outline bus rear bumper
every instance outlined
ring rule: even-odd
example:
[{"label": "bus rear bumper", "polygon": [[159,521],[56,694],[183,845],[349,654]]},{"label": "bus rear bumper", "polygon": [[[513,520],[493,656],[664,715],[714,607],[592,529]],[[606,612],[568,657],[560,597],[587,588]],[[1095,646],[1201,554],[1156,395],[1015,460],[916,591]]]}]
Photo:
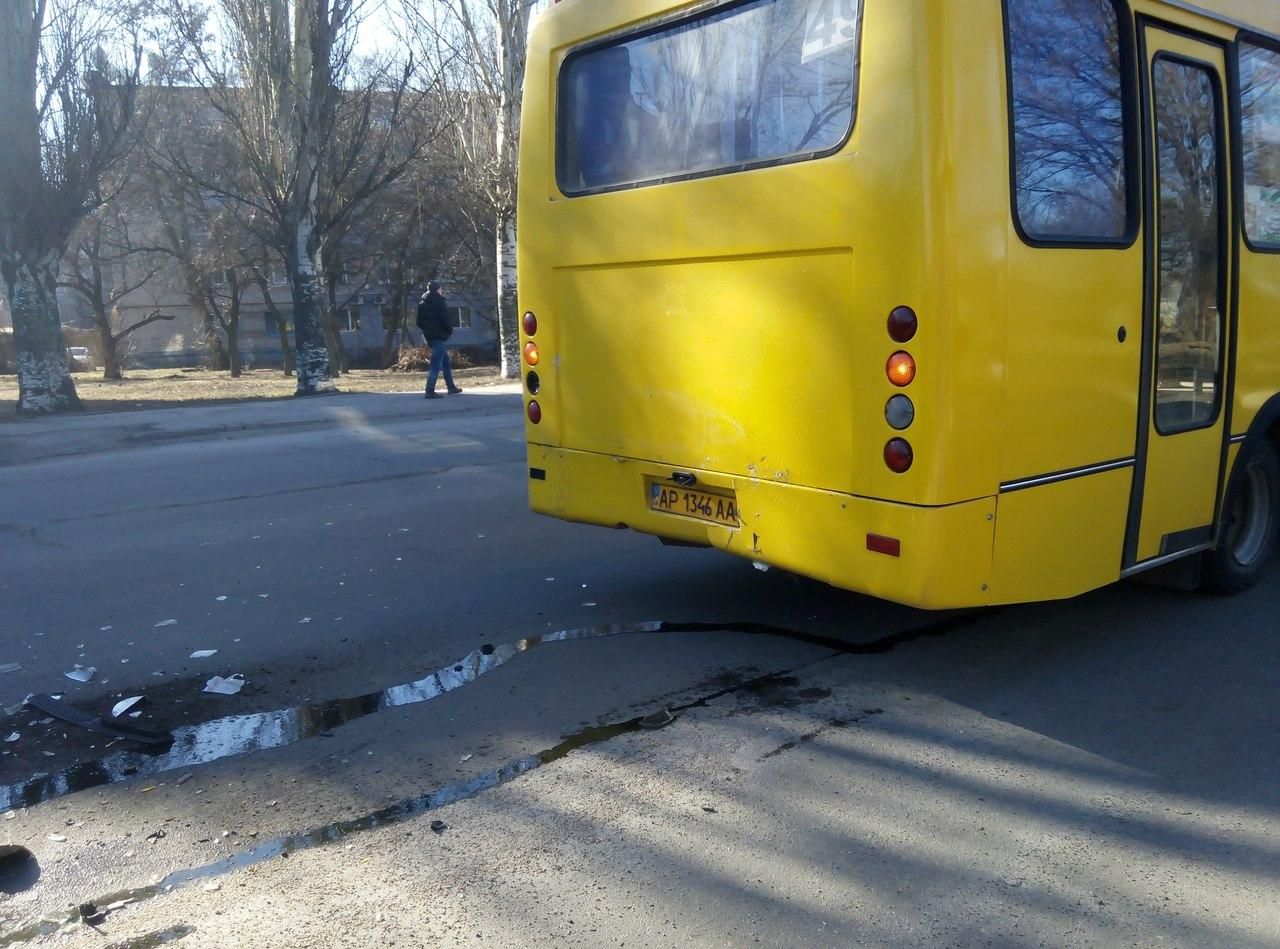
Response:
[{"label": "bus rear bumper", "polygon": [[[598,454],[529,445],[530,501],[534,512],[565,520],[615,528],[626,528],[676,542],[709,546],[761,563],[825,581],[834,586],[923,609],[948,609],[990,605],[996,497],[942,507],[918,507],[779,483]],[[669,481],[677,470],[696,475],[699,488],[735,498],[742,526],[735,529],[650,509],[650,485]],[[892,548],[895,540],[901,548],[897,556],[872,550],[872,546]]]}]

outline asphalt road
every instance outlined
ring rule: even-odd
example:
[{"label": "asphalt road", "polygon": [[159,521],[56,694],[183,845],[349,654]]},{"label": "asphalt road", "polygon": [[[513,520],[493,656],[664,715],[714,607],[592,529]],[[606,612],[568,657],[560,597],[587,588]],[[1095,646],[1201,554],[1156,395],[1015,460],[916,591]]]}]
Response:
[{"label": "asphalt road", "polygon": [[[663,548],[650,538],[547,521],[527,514],[518,395],[498,390],[428,407],[408,396],[352,397],[274,407],[256,429],[234,424],[236,409],[136,414],[156,437],[122,437],[32,465],[20,464],[21,435],[55,446],[56,432],[7,428],[0,477],[0,664],[0,706],[13,707],[31,692],[54,693],[97,716],[123,696],[146,695],[137,726],[174,732],[174,748],[158,757],[138,755],[136,745],[19,709],[1,718],[0,799],[11,811],[0,820],[0,943],[112,946],[739,945],[1277,945],[1280,932],[1280,580],[1231,601],[1127,584],[1069,602],[950,616],[922,615],[704,551]],[[247,683],[237,696],[203,695],[206,679],[238,673]],[[98,670],[87,685],[64,677],[77,664]],[[31,859],[2,857],[4,845],[28,848]]]}]

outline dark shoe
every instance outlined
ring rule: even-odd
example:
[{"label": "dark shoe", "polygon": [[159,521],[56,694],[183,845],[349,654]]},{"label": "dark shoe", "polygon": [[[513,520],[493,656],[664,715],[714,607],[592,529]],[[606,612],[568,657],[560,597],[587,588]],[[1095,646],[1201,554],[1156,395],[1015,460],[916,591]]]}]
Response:
[{"label": "dark shoe", "polygon": [[455,386],[447,390],[449,395],[454,395],[461,394],[464,390],[460,387]]},{"label": "dark shoe", "polygon": [[436,400],[444,398],[441,394],[434,392],[428,392],[424,395],[426,400]]}]

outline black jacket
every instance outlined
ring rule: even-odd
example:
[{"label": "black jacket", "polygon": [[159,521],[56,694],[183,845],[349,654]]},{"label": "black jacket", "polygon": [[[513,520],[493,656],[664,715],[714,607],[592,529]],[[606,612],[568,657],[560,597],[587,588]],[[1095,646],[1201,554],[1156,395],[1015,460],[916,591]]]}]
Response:
[{"label": "black jacket", "polygon": [[453,330],[446,301],[443,295],[437,292],[429,294],[420,304],[418,311],[417,324],[428,342],[440,342],[449,340]]}]

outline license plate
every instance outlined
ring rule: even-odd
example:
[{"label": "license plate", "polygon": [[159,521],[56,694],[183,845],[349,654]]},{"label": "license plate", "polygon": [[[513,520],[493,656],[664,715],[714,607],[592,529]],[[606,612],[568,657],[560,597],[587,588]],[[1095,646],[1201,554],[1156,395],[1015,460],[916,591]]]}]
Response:
[{"label": "license plate", "polygon": [[683,517],[732,528],[740,528],[741,524],[736,498],[731,494],[722,494],[680,487],[669,483],[651,482],[649,488],[649,503],[652,511]]}]

